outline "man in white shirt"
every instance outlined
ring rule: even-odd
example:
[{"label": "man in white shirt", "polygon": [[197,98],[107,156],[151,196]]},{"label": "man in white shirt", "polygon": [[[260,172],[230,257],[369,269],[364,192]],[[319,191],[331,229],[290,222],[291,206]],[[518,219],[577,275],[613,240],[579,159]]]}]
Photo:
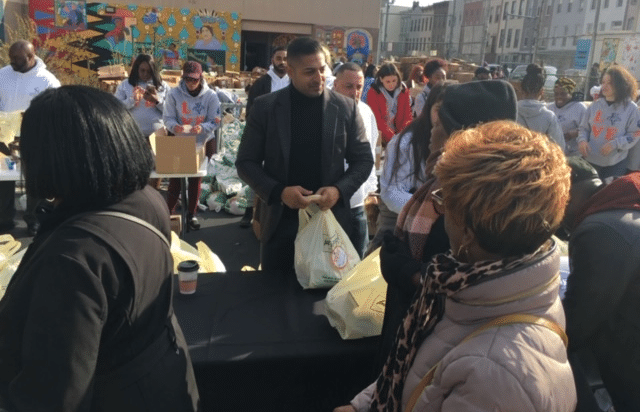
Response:
[{"label": "man in white shirt", "polygon": [[[11,45],[9,51],[10,65],[0,69],[0,111],[10,112],[15,111],[23,111],[27,109],[32,99],[41,92],[47,89],[60,87],[60,83],[51,72],[47,70],[44,62],[36,56],[33,45],[25,40],[19,40]],[[7,231],[15,226],[13,220],[15,213],[15,182],[11,181],[0,182],[0,231]],[[30,235],[34,236],[40,226],[35,216],[36,200],[28,198],[27,207],[24,216]]]},{"label": "man in white shirt", "polygon": [[[374,159],[378,133],[376,119],[373,112],[368,105],[360,100],[361,95],[364,83],[364,76],[360,67],[354,63],[344,63],[336,69],[336,76],[333,86],[333,90],[345,96],[355,99],[358,103],[358,108],[366,130],[366,135],[371,146],[372,153]],[[369,193],[376,192],[377,188],[377,179],[374,166],[366,182],[354,193],[350,200],[352,222],[354,230],[351,240],[361,258],[363,258],[369,239],[367,220],[364,204],[365,199]]]}]

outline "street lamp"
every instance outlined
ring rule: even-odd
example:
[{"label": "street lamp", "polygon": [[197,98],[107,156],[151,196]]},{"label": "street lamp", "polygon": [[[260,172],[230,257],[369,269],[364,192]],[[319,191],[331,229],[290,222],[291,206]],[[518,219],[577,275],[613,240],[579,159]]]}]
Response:
[{"label": "street lamp", "polygon": [[386,14],[384,26],[383,46],[387,49],[387,43],[386,45],[387,39],[387,33],[388,23],[390,4],[394,4],[395,0],[386,0]]}]

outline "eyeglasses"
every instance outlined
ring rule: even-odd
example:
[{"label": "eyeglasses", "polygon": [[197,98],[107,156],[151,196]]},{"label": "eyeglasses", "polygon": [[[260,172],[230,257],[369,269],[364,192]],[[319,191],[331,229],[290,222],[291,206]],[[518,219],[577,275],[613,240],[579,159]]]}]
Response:
[{"label": "eyeglasses", "polygon": [[200,82],[201,79],[197,79],[186,77],[184,78],[183,78],[186,83],[195,83]]},{"label": "eyeglasses", "polygon": [[444,200],[443,195],[442,189],[441,188],[431,192],[431,197],[433,206],[435,210],[438,214],[443,215],[445,212]]}]

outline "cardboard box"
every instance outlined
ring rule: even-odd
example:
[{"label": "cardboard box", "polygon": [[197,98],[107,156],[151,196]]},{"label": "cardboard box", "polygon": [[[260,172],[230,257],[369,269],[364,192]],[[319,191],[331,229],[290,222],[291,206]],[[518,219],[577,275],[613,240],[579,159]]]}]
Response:
[{"label": "cardboard box", "polygon": [[196,135],[167,136],[165,129],[159,129],[148,138],[155,156],[156,165],[155,169],[156,173],[163,174],[197,174],[201,164],[205,157],[205,150],[204,146],[197,150],[196,139]]},{"label": "cardboard box", "polygon": [[181,215],[170,215],[170,230],[176,233],[179,234],[181,233]]}]

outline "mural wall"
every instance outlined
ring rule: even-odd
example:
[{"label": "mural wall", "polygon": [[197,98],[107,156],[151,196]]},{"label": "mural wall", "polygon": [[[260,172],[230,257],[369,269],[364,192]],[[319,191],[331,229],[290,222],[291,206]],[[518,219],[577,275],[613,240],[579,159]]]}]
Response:
[{"label": "mural wall", "polygon": [[51,48],[56,48],[56,55],[67,60],[70,70],[82,76],[93,75],[98,67],[115,64],[123,64],[128,67],[133,57],[142,52],[151,54],[167,68],[180,68],[180,62],[186,60],[196,60],[201,62],[207,71],[219,67],[227,71],[240,71],[241,16],[236,12],[226,12],[201,9],[175,8],[97,3],[89,3],[79,0],[30,0],[30,17],[35,21],[40,39]]},{"label": "mural wall", "polygon": [[344,56],[347,60],[361,65],[367,62],[372,62],[374,52],[372,35],[366,29],[348,29],[340,27],[324,26],[315,26],[315,38],[328,47],[333,58]]}]

